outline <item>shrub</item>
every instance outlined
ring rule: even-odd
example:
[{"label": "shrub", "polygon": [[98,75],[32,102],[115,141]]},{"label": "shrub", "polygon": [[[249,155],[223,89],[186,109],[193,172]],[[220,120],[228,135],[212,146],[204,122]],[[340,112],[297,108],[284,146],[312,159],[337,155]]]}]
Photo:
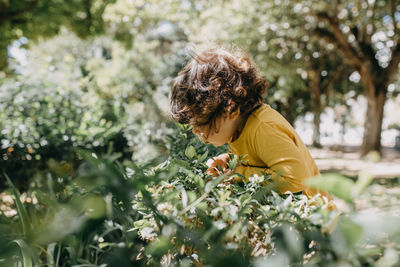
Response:
[{"label": "shrub", "polygon": [[70,175],[73,171],[74,163],[77,159],[71,148],[80,147],[105,152],[110,142],[122,142],[122,147],[126,142],[121,135],[121,123],[117,120],[110,120],[106,117],[114,113],[113,107],[109,107],[107,102],[88,92],[84,92],[79,89],[60,86],[56,83],[42,82],[35,84],[17,81],[3,84],[0,90],[1,94],[0,101],[0,126],[1,130],[0,135],[1,144],[0,151],[1,155],[0,168],[4,169],[18,181],[19,187],[27,188],[27,177],[32,176],[41,169],[47,170],[52,161],[64,162],[62,172]]},{"label": "shrub", "polygon": [[0,93],[0,167],[8,172],[18,188],[26,190],[31,182],[30,177],[35,177],[32,181],[40,184],[47,171],[62,162],[63,166],[59,171],[70,176],[80,160],[71,148],[77,147],[89,149],[97,153],[105,153],[111,146],[114,152],[121,153],[124,159],[132,158],[138,162],[165,155],[165,133],[170,131],[161,107],[165,106],[170,79],[183,57],[175,52],[180,49],[179,44],[174,44],[169,52],[157,52],[158,41],[138,41],[133,49],[127,50],[107,36],[93,40],[81,40],[72,34],[64,31],[56,37],[32,46],[27,54],[27,63],[16,76],[8,79],[1,78]]},{"label": "shrub", "polygon": [[138,165],[131,161],[117,162],[118,156],[111,154],[100,156],[87,151],[78,151],[86,160],[77,171],[77,179],[67,179],[62,183],[67,186],[56,186],[59,181],[49,176],[48,192],[34,192],[39,203],[22,206],[15,191],[19,215],[11,218],[1,217],[2,227],[1,244],[10,244],[1,249],[0,259],[9,267],[14,262],[25,261],[25,267],[29,263],[62,266],[86,265],[109,266],[227,266],[336,266],[342,264],[354,266],[394,265],[400,263],[396,251],[399,247],[400,235],[398,217],[356,212],[354,208],[354,199],[362,194],[371,178],[365,177],[355,183],[340,176],[329,176],[314,180],[314,185],[327,189],[338,195],[337,185],[342,184],[347,193],[341,195],[347,202],[349,212],[328,211],[324,202],[318,197],[309,199],[301,195],[280,195],[271,190],[268,176],[253,176],[246,185],[226,176],[211,178],[204,173],[206,156],[212,150],[194,138],[189,128],[181,126],[180,134],[171,137],[171,156],[164,162],[155,166],[154,162]]}]

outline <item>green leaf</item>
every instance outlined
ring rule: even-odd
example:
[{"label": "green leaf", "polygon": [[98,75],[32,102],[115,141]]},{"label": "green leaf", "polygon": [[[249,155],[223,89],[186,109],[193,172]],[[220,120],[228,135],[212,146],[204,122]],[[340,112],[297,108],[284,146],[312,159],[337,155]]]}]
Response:
[{"label": "green leaf", "polygon": [[232,155],[230,161],[229,159],[228,165],[229,169],[234,170],[238,162],[238,158],[237,155],[233,155],[233,158]]},{"label": "green leaf", "polygon": [[340,231],[343,235],[347,241],[348,244],[353,247],[359,241],[361,237],[363,232],[363,227],[358,224],[355,223],[351,220],[349,218],[343,217],[339,224],[339,227]]},{"label": "green leaf", "polygon": [[225,234],[226,239],[230,239],[234,237],[235,236],[237,236],[240,232],[241,227],[242,229],[242,222],[237,222],[233,224],[230,228]]},{"label": "green leaf", "polygon": [[307,180],[306,183],[308,186],[326,191],[327,191],[340,198],[348,202],[352,202],[352,193],[354,186],[354,182],[347,178],[341,175],[335,174],[325,174],[325,175],[314,177]]},{"label": "green leaf", "polygon": [[369,173],[366,171],[361,171],[355,185],[353,193],[353,196],[357,196],[361,195],[369,184],[371,183],[374,177]]},{"label": "green leaf", "polygon": [[69,259],[72,264],[76,264],[77,260],[77,256],[75,248],[71,246],[64,247],[65,251],[67,251],[69,255]]},{"label": "green leaf", "polygon": [[158,239],[156,239],[149,244],[149,245],[146,249],[146,253],[150,254],[153,257],[157,259],[161,258],[163,255],[167,254],[171,246],[170,239],[167,238],[163,236],[162,236]]},{"label": "green leaf", "polygon": [[99,248],[101,249],[111,246],[111,247],[116,245],[114,244],[116,243],[105,242],[101,242],[103,243],[99,243]]},{"label": "green leaf", "polygon": [[300,234],[296,229],[291,226],[287,224],[285,224],[281,227],[283,234],[285,243],[287,251],[293,256],[291,257],[295,256],[297,258],[301,258],[303,254],[304,253],[302,244],[303,244],[302,236]]},{"label": "green leaf", "polygon": [[174,159],[171,161],[171,165],[172,164],[178,165],[178,167],[183,167],[188,170],[192,169],[191,168],[190,164],[187,162],[183,160],[178,159]]},{"label": "green leaf", "polygon": [[208,155],[208,151],[207,151],[203,154],[202,154],[198,160],[199,163],[201,163],[205,161],[207,159]]},{"label": "green leaf", "polygon": [[85,213],[89,218],[96,219],[103,218],[106,214],[106,203],[103,198],[104,197],[98,196],[90,196],[85,199],[83,203],[83,207],[85,211]]},{"label": "green leaf", "polygon": [[336,228],[339,221],[341,217],[341,213],[337,213],[333,218],[332,217],[328,223],[322,227],[322,233],[327,233],[332,234],[332,233]]},{"label": "green leaf", "polygon": [[225,174],[223,174],[219,176],[213,180],[207,183],[205,187],[205,192],[208,193],[214,188],[223,180],[225,179],[227,175]]},{"label": "green leaf", "polygon": [[24,237],[26,237],[31,233],[32,227],[31,223],[29,220],[28,214],[20,199],[19,194],[16,188],[13,184],[11,180],[7,175],[7,174],[3,172],[4,175],[9,183],[15,197],[15,201],[17,210],[20,217],[21,222],[23,230]]},{"label": "green leaf", "polygon": [[55,251],[57,244],[58,243],[52,242],[54,243],[50,243],[47,247],[47,254],[48,252],[47,261],[47,265],[50,266],[55,266]]},{"label": "green leaf", "polygon": [[13,242],[17,244],[20,248],[23,259],[23,267],[30,267],[34,266],[32,259],[31,254],[29,247],[25,241],[23,240],[13,240]]},{"label": "green leaf", "polygon": [[185,155],[190,159],[191,159],[196,156],[196,152],[195,148],[191,145],[190,145],[186,148],[185,153]]},{"label": "green leaf", "polygon": [[145,227],[149,227],[153,225],[148,221],[149,220],[143,219],[141,220],[135,221],[134,223],[134,227],[138,229],[141,229]]}]

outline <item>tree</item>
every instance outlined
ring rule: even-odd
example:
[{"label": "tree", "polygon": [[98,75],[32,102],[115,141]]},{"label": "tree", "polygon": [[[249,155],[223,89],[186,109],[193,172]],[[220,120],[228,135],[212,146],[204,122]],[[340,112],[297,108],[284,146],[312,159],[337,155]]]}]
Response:
[{"label": "tree", "polygon": [[279,26],[271,23],[271,16],[270,3],[267,1],[239,1],[233,2],[223,1],[216,3],[202,1],[196,8],[201,8],[200,13],[196,19],[202,22],[198,25],[191,24],[190,33],[191,41],[199,44],[206,43],[210,41],[214,43],[221,43],[229,48],[230,44],[242,48],[250,54],[258,68],[262,77],[266,78],[269,83],[268,93],[265,101],[279,111],[292,125],[297,117],[311,110],[310,95],[309,91],[304,80],[298,72],[298,68],[302,67],[302,62],[299,58],[294,59],[295,54],[299,51],[299,48],[292,49],[292,45],[297,45],[284,37],[278,29]]},{"label": "tree", "polygon": [[396,0],[346,1],[335,0],[333,1],[298,1],[294,6],[285,0],[287,7],[297,10],[304,15],[310,32],[316,36],[323,38],[329,44],[333,44],[349,66],[360,74],[365,96],[368,104],[364,128],[364,135],[361,150],[361,155],[365,155],[374,150],[381,152],[381,135],[384,106],[387,98],[387,88],[394,80],[399,68],[400,58],[400,1]]},{"label": "tree", "polygon": [[65,26],[77,34],[81,38],[104,32],[103,13],[107,5],[116,0],[70,0],[66,1],[58,0],[0,0],[0,71],[6,71],[8,66],[8,47],[14,41],[22,37],[28,38],[28,40],[35,41],[43,37],[50,37],[58,34],[61,26]]},{"label": "tree", "polygon": [[[361,155],[365,155],[370,151],[375,150],[380,151],[381,147],[380,136],[382,128],[383,109],[387,96],[387,87],[394,82],[399,67],[400,59],[400,1],[396,0],[387,1],[383,0],[357,1],[334,0],[326,1],[311,0],[307,1],[292,1],[286,0],[264,1],[255,0],[237,9],[255,10],[264,21],[264,24],[256,23],[258,19],[249,18],[250,23],[247,23],[248,32],[253,31],[256,35],[271,30],[276,32],[274,40],[281,42],[281,53],[285,53],[296,47],[296,43],[309,42],[318,37],[327,52],[338,53],[352,70],[359,73],[368,105],[365,121],[363,143],[361,149]],[[264,40],[265,46],[271,49],[272,40]]]},{"label": "tree", "polygon": [[[245,29],[236,33],[229,32],[230,39],[244,32],[242,39],[247,48],[252,45],[260,52],[264,51],[265,58],[270,71],[272,64],[273,54],[281,56],[277,59],[281,60],[286,53],[292,54],[292,49],[302,42],[308,42],[315,38],[319,38],[326,51],[340,54],[347,66],[360,74],[361,82],[368,104],[365,122],[363,142],[361,149],[361,155],[365,155],[370,151],[375,150],[380,151],[381,147],[380,136],[382,128],[383,108],[387,98],[387,87],[394,82],[398,72],[400,59],[400,1],[396,0],[387,1],[383,0],[357,1],[334,0],[328,1],[311,0],[307,1],[292,1],[286,0],[264,1],[255,0],[250,2],[223,3],[224,8],[229,8],[234,11],[231,15],[235,19],[225,24],[227,29]],[[281,62],[274,71],[288,74],[295,65]],[[225,18],[228,16],[217,16]]]},{"label": "tree", "polygon": [[[324,46],[324,41],[304,30],[305,22],[304,17],[298,16],[291,11],[285,10],[284,6],[277,6],[271,1],[252,0],[248,1],[222,2],[218,5],[214,3],[203,6],[202,15],[198,17],[202,22],[201,26],[192,29],[192,38],[198,42],[202,42],[206,39],[223,43],[234,43],[248,51],[255,60],[263,77],[267,78],[270,84],[266,101],[279,111],[292,125],[297,117],[311,111],[314,116],[314,145],[320,146],[319,134],[320,114],[324,111],[325,107],[331,104],[332,94],[342,95],[349,90],[354,90],[354,86],[350,84],[348,77],[352,71],[345,64],[332,45],[327,50]],[[225,23],[228,17],[230,23]],[[334,86],[340,81],[340,86]],[[334,99],[342,99],[341,96]]]}]

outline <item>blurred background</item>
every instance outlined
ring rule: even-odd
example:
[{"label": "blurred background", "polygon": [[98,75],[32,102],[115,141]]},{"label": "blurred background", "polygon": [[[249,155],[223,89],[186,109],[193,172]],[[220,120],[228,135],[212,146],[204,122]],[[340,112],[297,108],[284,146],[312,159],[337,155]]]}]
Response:
[{"label": "blurred background", "polygon": [[[0,5],[0,162],[0,166],[16,179],[25,181],[39,171],[48,169],[56,162],[64,162],[66,170],[74,164],[73,147],[82,147],[104,152],[112,144],[113,150],[122,153],[124,158],[142,161],[165,155],[169,145],[164,136],[175,126],[168,117],[168,95],[172,79],[189,59],[185,49],[188,45],[201,47],[209,45],[238,46],[249,52],[260,71],[270,84],[265,101],[284,115],[295,127],[318,160],[321,169],[362,169],[364,161],[358,159],[392,162],[390,176],[398,175],[400,136],[399,64],[400,60],[400,1],[320,1],[256,0],[208,1],[174,0],[152,1],[114,0],[110,1],[90,0],[59,1],[41,0],[18,1],[1,0]],[[389,164],[380,169],[388,171]]]},{"label": "blurred background", "polygon": [[[160,222],[178,227],[185,226],[182,236],[183,244],[193,236],[191,221],[184,217],[181,223],[173,223],[177,216],[173,212],[181,210],[186,217],[187,204],[197,199],[201,202],[210,191],[210,187],[204,189],[202,161],[228,149],[208,147],[198,142],[187,127],[173,123],[168,116],[169,104],[168,98],[172,80],[189,59],[187,47],[206,47],[212,45],[243,48],[249,53],[262,75],[270,84],[265,101],[282,114],[296,129],[310,149],[322,173],[335,172],[348,176],[331,185],[348,204],[347,211],[371,210],[393,215],[399,214],[400,186],[400,0],[392,0],[130,0],[0,0],[0,265],[29,259],[47,266],[61,265],[94,266],[105,262],[113,266],[129,266],[140,261],[145,265],[168,254],[172,230],[161,231]],[[323,210],[315,216],[305,217],[299,228],[304,236],[305,251],[327,250],[315,256],[336,266],[345,262],[354,266],[369,266],[382,257],[381,266],[395,266],[399,261],[399,247],[390,250],[381,239],[375,240],[379,249],[367,252],[357,243],[362,231],[375,235],[376,229],[363,228],[345,218],[342,227],[345,234],[336,239],[324,234],[334,228],[338,220]],[[211,242],[202,247],[205,259],[226,261],[231,253],[224,240],[215,249],[225,255],[218,259],[209,248]],[[361,220],[367,225],[391,229],[398,236],[398,224],[387,221],[393,228],[384,226],[385,217],[367,214],[366,218],[382,221]],[[154,169],[171,166],[174,159],[188,171],[181,173],[168,170],[153,175]],[[197,262],[194,252],[178,244],[176,255],[188,255],[189,262]],[[214,218],[210,217],[210,224],[197,224],[206,238],[210,238]],[[228,199],[237,210],[235,199],[223,194],[215,193],[217,204]],[[284,205],[289,219],[301,210],[303,203],[295,209],[288,204]],[[329,245],[315,246],[315,234],[321,230],[321,239]],[[366,187],[370,179],[374,180],[363,197],[355,200]],[[279,238],[288,233],[285,229],[275,240],[300,240],[297,236],[291,239]],[[171,188],[179,195],[163,200]],[[315,227],[308,238],[303,229],[311,226]],[[264,209],[261,218],[280,203]],[[22,252],[10,248],[11,241],[18,245]],[[300,261],[307,258],[295,251]],[[249,186],[239,190],[257,191]],[[162,242],[152,242],[158,234]],[[98,161],[97,155],[107,155]]]}]

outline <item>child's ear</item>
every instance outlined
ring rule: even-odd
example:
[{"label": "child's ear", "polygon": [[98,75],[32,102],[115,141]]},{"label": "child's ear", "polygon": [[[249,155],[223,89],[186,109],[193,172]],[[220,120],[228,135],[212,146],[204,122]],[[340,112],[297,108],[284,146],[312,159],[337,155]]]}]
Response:
[{"label": "child's ear", "polygon": [[238,109],[230,114],[229,113],[229,118],[230,120],[234,120],[238,118],[240,115],[240,108],[238,108]]}]

